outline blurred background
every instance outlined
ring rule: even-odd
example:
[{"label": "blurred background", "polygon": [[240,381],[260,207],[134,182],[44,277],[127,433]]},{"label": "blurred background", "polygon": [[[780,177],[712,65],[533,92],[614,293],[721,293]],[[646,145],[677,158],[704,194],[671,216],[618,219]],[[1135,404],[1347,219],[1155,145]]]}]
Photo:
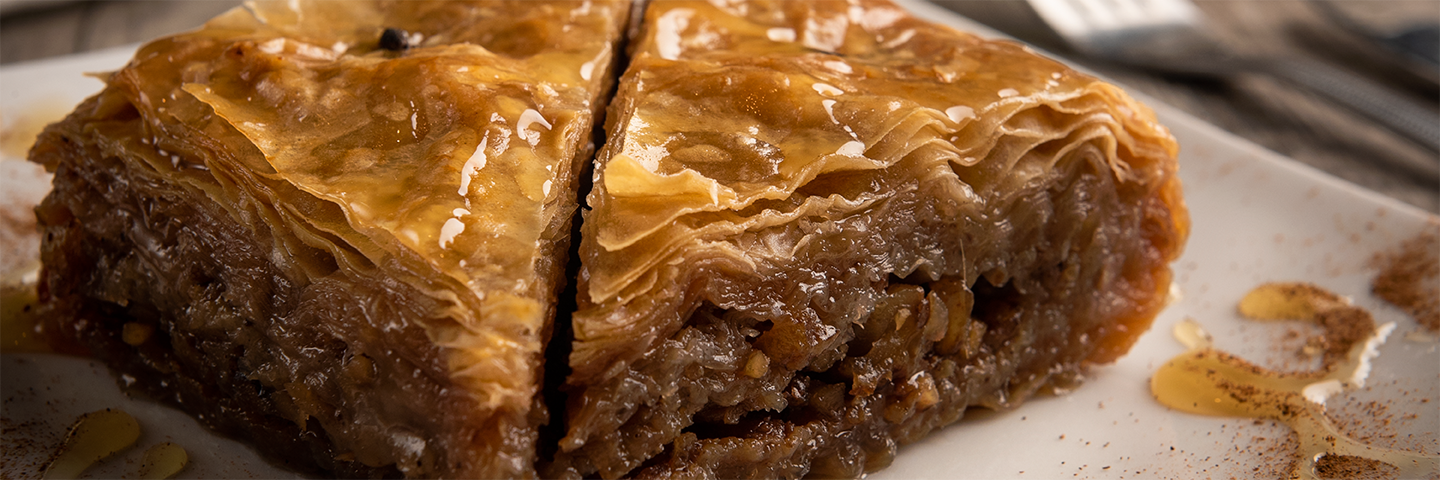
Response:
[{"label": "blurred background", "polygon": [[[1030,4],[1022,0],[934,0],[938,4],[1097,73],[1283,155],[1433,213],[1440,212],[1440,174],[1434,173],[1440,158],[1435,149],[1395,133],[1346,108],[1275,78],[1251,73],[1199,78],[1138,69],[1080,55],[1053,31]],[[1309,58],[1342,69],[1395,94],[1427,112],[1436,126],[1440,121],[1440,0],[1202,0],[1196,4],[1207,20],[1204,30],[1227,50],[1240,55],[1265,55],[1274,58]],[[0,66],[126,45],[197,27],[205,20],[241,2],[229,0],[136,1],[0,0]],[[1116,0],[1076,0],[1083,2],[1110,2]]]}]

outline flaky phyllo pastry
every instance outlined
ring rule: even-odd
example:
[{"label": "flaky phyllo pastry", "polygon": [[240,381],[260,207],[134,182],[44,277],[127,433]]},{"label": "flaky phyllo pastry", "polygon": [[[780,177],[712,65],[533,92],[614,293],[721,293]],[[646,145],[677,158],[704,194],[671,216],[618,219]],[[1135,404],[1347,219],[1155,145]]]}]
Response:
[{"label": "flaky phyllo pastry", "polygon": [[[41,136],[31,156],[55,172],[55,190],[36,211],[45,234],[41,291],[54,344],[104,358],[141,392],[179,405],[222,432],[248,439],[277,459],[340,476],[477,477],[852,477],[887,466],[899,446],[960,418],[967,407],[1009,408],[1038,392],[1071,389],[1088,366],[1121,356],[1162,308],[1188,225],[1176,175],[1175,142],[1150,112],[1117,89],[1008,42],[989,41],[921,21],[884,1],[654,1],[633,17],[628,2],[299,1],[248,4],[191,32],[151,42],[96,95]],[[571,227],[581,195],[587,206],[577,238]],[[558,296],[569,280],[578,288],[573,301]],[[592,136],[604,111],[605,137]]]},{"label": "flaky phyllo pastry", "polygon": [[180,402],[212,426],[246,438],[296,464],[313,463],[342,475],[373,475],[397,468],[409,476],[502,477],[533,475],[538,427],[547,417],[539,394],[543,356],[562,283],[580,174],[593,153],[592,132],[630,8],[622,2],[463,2],[293,1],[255,4],[228,12],[197,31],[151,42],[124,68],[105,77],[106,89],[45,133],[31,155],[56,173],[55,191],[38,210],[44,234],[45,285],[58,331],[116,365],[158,396]]},{"label": "flaky phyllo pastry", "polygon": [[1111,361],[1126,351],[1162,307],[1170,285],[1168,262],[1177,257],[1188,228],[1176,176],[1175,143],[1149,112],[1116,89],[1011,43],[988,41],[923,22],[884,2],[654,2],[649,5],[635,52],[610,108],[607,143],[597,161],[597,175],[582,228],[579,309],[575,315],[567,432],[553,474],[668,476],[852,477],[888,465],[897,447],[959,418],[970,404],[1005,409],[1041,390],[1068,389],[1086,364]]}]

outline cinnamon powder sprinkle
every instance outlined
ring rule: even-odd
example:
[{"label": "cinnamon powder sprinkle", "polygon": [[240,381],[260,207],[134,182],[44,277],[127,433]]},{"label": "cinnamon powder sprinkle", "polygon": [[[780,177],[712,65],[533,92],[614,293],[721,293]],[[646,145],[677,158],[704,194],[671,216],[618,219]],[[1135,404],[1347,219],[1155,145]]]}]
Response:
[{"label": "cinnamon powder sprinkle", "polygon": [[1375,480],[1400,478],[1397,467],[1378,461],[1360,457],[1344,455],[1325,455],[1316,462],[1316,473],[1319,478],[1326,479]]},{"label": "cinnamon powder sprinkle", "polygon": [[1427,231],[1412,239],[1405,242],[1395,251],[1377,254],[1373,263],[1381,269],[1372,282],[1372,290],[1375,295],[1410,314],[1423,328],[1433,333],[1440,332],[1440,283],[1436,283],[1440,275],[1440,238],[1434,231]]}]

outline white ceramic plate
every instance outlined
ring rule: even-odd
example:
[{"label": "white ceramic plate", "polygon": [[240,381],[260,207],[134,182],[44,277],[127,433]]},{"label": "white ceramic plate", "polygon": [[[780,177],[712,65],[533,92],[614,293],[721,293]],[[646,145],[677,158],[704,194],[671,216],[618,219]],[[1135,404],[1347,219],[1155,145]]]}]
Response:
[{"label": "white ceramic plate", "polygon": [[[1369,294],[1371,258],[1426,230],[1440,232],[1440,219],[1305,167],[1219,130],[1174,109],[1149,101],[1182,144],[1181,173],[1194,227],[1185,255],[1175,264],[1182,299],[1167,309],[1130,353],[1114,365],[1093,369],[1086,384],[1066,396],[1038,398],[1009,413],[972,412],[967,419],[902,449],[894,464],[869,478],[1141,478],[1240,477],[1281,472],[1292,458],[1284,443],[1289,427],[1266,421],[1206,417],[1170,411],[1150,396],[1147,382],[1156,368],[1185,349],[1169,334],[1174,323],[1192,317],[1215,335],[1218,347],[1266,365],[1293,365],[1299,342],[1285,338],[1298,324],[1261,325],[1239,319],[1234,306],[1247,290],[1269,281],[1308,281],[1347,296],[1374,313],[1379,322],[1397,322],[1397,333],[1382,347],[1367,389],[1332,399],[1328,407],[1347,428],[1382,445],[1440,451],[1440,352],[1435,341],[1405,338],[1418,328],[1413,320]],[[295,477],[263,462],[244,445],[214,436],[182,412],[123,396],[104,367],[83,359],[46,355],[3,355],[4,462],[0,470],[6,476],[31,476],[76,416],[93,410],[120,407],[136,416],[145,432],[136,447],[86,473],[99,477],[131,476],[145,447],[165,440],[184,445],[193,459],[181,477]],[[21,130],[35,118],[59,119],[67,106],[100,89],[100,83],[80,73],[119,68],[134,50],[129,48],[0,68],[0,112],[5,130]],[[0,196],[6,209],[36,201],[49,183],[27,166],[6,158],[0,162]],[[921,16],[972,31],[991,32],[944,9],[923,3],[906,3]]]}]

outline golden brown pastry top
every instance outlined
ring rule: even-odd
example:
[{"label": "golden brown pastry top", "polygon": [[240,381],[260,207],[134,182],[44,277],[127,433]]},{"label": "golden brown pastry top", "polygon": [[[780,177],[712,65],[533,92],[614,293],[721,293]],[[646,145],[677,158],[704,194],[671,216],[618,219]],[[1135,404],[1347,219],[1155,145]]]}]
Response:
[{"label": "golden brown pastry top", "polygon": [[[702,212],[736,212],[762,200],[784,200],[823,173],[880,169],[920,150],[939,166],[949,162],[972,167],[991,153],[1001,133],[1025,126],[1006,122],[1042,104],[1065,110],[1094,110],[1126,128],[1119,135],[1143,134],[1151,145],[1120,137],[1126,147],[1153,148],[1153,157],[1174,157],[1174,142],[1149,111],[1125,97],[1117,89],[1008,42],[994,42],[919,20],[890,3],[876,0],[748,1],[654,0],[647,18],[647,29],[631,67],[639,93],[624,118],[624,146],[606,162],[599,193],[589,198],[595,208],[595,243],[607,251],[627,251],[624,264],[590,269],[589,296],[597,303],[614,299],[650,267],[699,232],[679,219]],[[714,138],[695,138],[718,133],[726,135],[727,151],[714,147]],[[1114,162],[1117,176],[1128,176],[1128,164]],[[1010,182],[1024,182],[1025,176],[1004,176]],[[1018,160],[1018,152],[995,163]],[[1009,170],[1009,164],[994,164],[994,170]]]},{"label": "golden brown pastry top", "polygon": [[[815,1],[651,1],[630,64],[607,117],[608,142],[600,156],[582,237],[581,304],[576,316],[572,380],[618,375],[654,343],[677,331],[701,301],[767,319],[794,313],[784,307],[813,302],[851,302],[866,294],[802,259],[848,258],[850,275],[882,282],[889,277],[963,278],[967,286],[984,270],[1004,271],[994,248],[1013,241],[1008,232],[1033,231],[1048,215],[1025,205],[1064,175],[1055,163],[1073,155],[1109,174],[1109,181],[1153,202],[1158,224],[1152,262],[1162,266],[1178,255],[1189,227],[1177,180],[1176,142],[1150,111],[1116,88],[1010,42],[986,40],[919,19],[885,0]],[[866,212],[921,201],[941,212],[940,218],[877,218]],[[894,238],[872,243],[874,232],[922,232],[930,239]],[[851,242],[848,250],[816,252],[820,238]],[[935,238],[962,238],[961,248],[937,250]]]},{"label": "golden brown pastry top", "polygon": [[[279,177],[344,209],[352,226],[386,249],[408,248],[450,275],[494,289],[527,277],[544,222],[543,205],[566,193],[554,184],[557,169],[569,169],[577,140],[582,143],[589,131],[577,131],[577,117],[588,115],[598,80],[592,73],[609,61],[614,22],[598,11],[615,5],[595,6],[591,15],[569,10],[570,2],[544,6],[529,2],[316,2],[293,11],[284,3],[253,4],[248,15],[238,12],[214,20],[200,34],[222,38],[231,45],[214,62],[187,64],[182,90],[201,100],[253,142]],[[398,52],[377,48],[384,28],[400,29],[410,47]]]},{"label": "golden brown pastry top", "polygon": [[[629,9],[625,1],[477,1],[473,2],[292,0],[250,3],[220,16],[196,31],[161,39],[142,47],[130,64],[107,78],[107,98],[128,101],[144,121],[141,138],[116,137],[114,146],[146,159],[158,173],[211,195],[240,221],[276,235],[276,255],[296,257],[301,245],[334,254],[334,262],[300,262],[312,280],[339,268],[349,276],[408,283],[448,306],[420,320],[434,343],[449,348],[448,365],[457,378],[469,378],[485,404],[529,405],[547,314],[552,311],[554,248],[574,210],[575,159],[590,149],[593,104],[599,101]],[[376,317],[375,322],[402,322],[406,319]]]}]

